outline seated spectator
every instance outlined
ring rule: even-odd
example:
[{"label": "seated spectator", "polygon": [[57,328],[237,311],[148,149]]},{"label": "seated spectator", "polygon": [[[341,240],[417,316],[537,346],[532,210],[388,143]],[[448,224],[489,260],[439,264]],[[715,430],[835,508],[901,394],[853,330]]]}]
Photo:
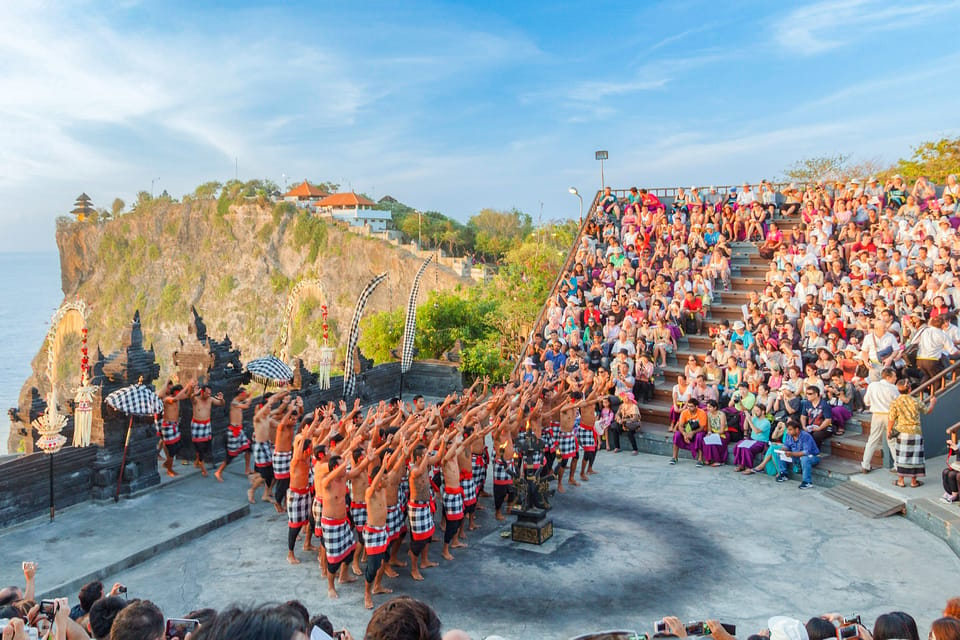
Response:
[{"label": "seated spectator", "polygon": [[105,640],[109,637],[114,620],[118,613],[127,606],[128,602],[123,598],[116,596],[108,596],[95,601],[89,611],[87,627],[95,640]]},{"label": "seated spectator", "polygon": [[797,421],[787,422],[786,433],[783,438],[783,448],[778,453],[779,458],[778,463],[779,473],[775,481],[783,482],[787,479],[788,467],[788,461],[792,460],[800,465],[802,472],[802,480],[798,488],[807,489],[812,487],[812,467],[820,463],[820,450],[810,433],[804,430]]}]

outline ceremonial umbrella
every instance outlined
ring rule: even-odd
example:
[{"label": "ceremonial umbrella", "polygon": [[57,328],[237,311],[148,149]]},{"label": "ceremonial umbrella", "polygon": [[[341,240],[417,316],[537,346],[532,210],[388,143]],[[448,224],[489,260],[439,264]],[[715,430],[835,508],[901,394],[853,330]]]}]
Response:
[{"label": "ceremonial umbrella", "polygon": [[292,369],[277,357],[270,355],[259,358],[247,363],[246,368],[254,381],[264,385],[282,386],[292,381],[294,375]]},{"label": "ceremonial umbrella", "polygon": [[127,454],[133,419],[134,416],[155,416],[163,412],[163,402],[151,388],[143,385],[142,382],[119,389],[108,395],[105,401],[111,407],[130,416],[126,437],[115,497],[115,502],[118,501]]}]

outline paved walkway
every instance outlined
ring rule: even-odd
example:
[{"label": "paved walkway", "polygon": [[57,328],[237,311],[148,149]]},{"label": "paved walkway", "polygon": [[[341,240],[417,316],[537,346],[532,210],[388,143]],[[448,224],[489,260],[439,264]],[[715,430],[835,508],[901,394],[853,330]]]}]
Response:
[{"label": "paved walkway", "polygon": [[[900,608],[916,616],[923,634],[955,590],[960,561],[944,543],[899,516],[875,521],[841,508],[818,490],[798,492],[796,482],[777,484],[767,477],[743,477],[728,469],[696,468],[688,460],[672,467],[660,456],[601,453],[598,465],[601,474],[556,500],[552,516],[559,534],[548,550],[519,548],[500,539],[490,506],[479,514],[483,530],[470,534],[470,548],[459,551],[455,562],[440,561],[438,544],[430,555],[442,565],[426,571],[427,581],[417,584],[405,574],[387,583],[398,592],[422,598],[436,608],[446,628],[467,628],[478,638],[496,632],[508,638],[566,638],[588,630],[611,628],[649,629],[652,621],[670,613],[691,620],[710,616],[737,624],[743,637],[763,627],[769,615],[786,614],[804,618],[827,611],[861,614],[867,622],[884,612]],[[267,504],[251,504],[250,515],[203,536],[169,543],[169,530],[198,532],[200,526],[246,507],[242,469],[235,463],[223,485],[196,477],[186,478],[135,500],[73,508],[59,515],[55,524],[35,523],[0,535],[0,583],[20,584],[19,561],[30,558],[40,561],[39,591],[46,591],[92,572],[127,585],[131,597],[150,597],[172,617],[199,607],[300,598],[312,612],[322,612],[360,638],[370,614],[362,608],[362,584],[345,585],[337,602],[328,600],[313,556],[298,550],[304,564],[290,567],[285,561],[286,519]],[[147,560],[135,566],[126,561],[138,554]],[[77,585],[58,592],[75,596]]]}]

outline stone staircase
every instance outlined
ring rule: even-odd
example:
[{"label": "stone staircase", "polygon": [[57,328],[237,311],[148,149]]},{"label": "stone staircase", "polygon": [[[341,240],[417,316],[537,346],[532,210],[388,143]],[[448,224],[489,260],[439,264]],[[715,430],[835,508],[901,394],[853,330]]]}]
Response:
[{"label": "stone staircase", "polygon": [[[653,402],[640,404],[643,424],[642,434],[638,439],[638,446],[645,452],[666,455],[671,453],[672,440],[668,431],[672,388],[689,355],[695,355],[701,363],[703,357],[712,347],[712,341],[707,334],[708,328],[725,319],[731,323],[742,318],[741,306],[747,302],[750,292],[759,290],[766,286],[764,278],[769,262],[760,257],[753,242],[731,243],[731,290],[715,292],[703,334],[684,336],[678,340],[678,347],[675,353],[668,356],[667,365],[657,377]],[[870,414],[858,413],[848,421],[844,436],[834,436],[825,441],[822,448],[822,461],[814,470],[821,484],[832,484],[848,479],[851,474],[859,473],[859,466],[869,433],[870,425]],[[787,231],[798,225],[800,220],[781,219],[776,221],[782,230]],[[882,454],[878,451],[873,458],[873,466],[882,466]],[[732,463],[733,451],[731,446],[728,461]]]}]

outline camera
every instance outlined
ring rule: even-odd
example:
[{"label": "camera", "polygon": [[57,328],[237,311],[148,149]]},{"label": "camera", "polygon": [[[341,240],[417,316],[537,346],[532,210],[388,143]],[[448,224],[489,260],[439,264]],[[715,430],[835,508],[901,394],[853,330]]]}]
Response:
[{"label": "camera", "polygon": [[[704,621],[698,621],[696,622],[689,622],[684,625],[685,632],[689,636],[707,636],[711,635],[711,630]],[[654,630],[655,634],[662,634],[670,632],[664,620],[654,622]],[[721,623],[721,626],[731,635],[736,635],[736,626],[731,624]]]},{"label": "camera", "polygon": [[847,640],[851,638],[856,638],[859,634],[858,629],[856,624],[850,624],[838,627],[837,634],[838,640]]},{"label": "camera", "polygon": [[41,600],[40,606],[39,615],[43,616],[52,621],[55,616],[57,608],[57,604],[55,600]]},{"label": "camera", "polygon": [[164,636],[165,640],[184,640],[187,634],[194,632],[200,623],[198,619],[179,619],[171,618],[166,621],[165,635]]}]

